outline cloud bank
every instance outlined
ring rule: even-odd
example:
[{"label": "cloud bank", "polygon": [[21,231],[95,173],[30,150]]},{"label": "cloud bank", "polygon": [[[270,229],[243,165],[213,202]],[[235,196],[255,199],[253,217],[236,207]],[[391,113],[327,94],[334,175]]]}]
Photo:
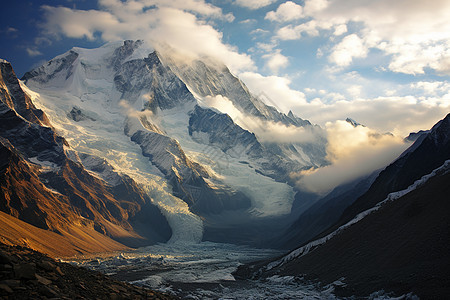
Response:
[{"label": "cloud bank", "polygon": [[319,128],[305,128],[285,125],[281,123],[277,123],[272,121],[264,121],[260,119],[243,113],[235,107],[231,101],[227,98],[219,95],[214,97],[208,96],[203,99],[203,101],[207,106],[215,108],[222,113],[226,113],[232,118],[234,122],[242,128],[254,133],[260,142],[267,143],[316,143],[325,133]]},{"label": "cloud bank", "polygon": [[[323,126],[328,122],[334,120],[345,120],[348,116],[361,122],[379,132],[390,132],[401,137],[407,136],[410,132],[431,128],[436,121],[444,117],[450,110],[450,83],[438,81],[422,81],[405,85],[401,88],[405,89],[403,96],[381,96],[374,98],[367,98],[361,97],[362,91],[362,86],[355,84],[359,81],[351,76],[348,80],[351,84],[347,88],[347,95],[329,91],[306,88],[303,93],[291,88],[291,80],[285,77],[273,76],[265,76],[252,72],[245,72],[238,75],[256,95],[267,95],[261,99],[271,99],[266,103],[286,112],[291,110],[297,115],[312,122]],[[314,98],[308,102],[306,98]],[[379,88],[384,88],[380,84]],[[345,86],[344,82],[340,85]]]},{"label": "cloud bank", "polygon": [[378,169],[383,168],[395,159],[406,149],[409,144],[404,143],[403,139],[387,134],[380,134],[370,128],[362,126],[355,127],[345,121],[327,122],[326,127],[328,140],[327,153],[327,158],[332,164],[321,168],[307,170],[291,175],[296,181],[299,189],[323,195],[329,192],[336,187],[367,175]]},{"label": "cloud bank", "polygon": [[162,42],[190,55],[208,55],[220,59],[236,72],[247,69],[254,69],[254,64],[250,56],[238,52],[237,48],[222,42],[222,33],[216,30],[207,20],[217,20],[225,22],[233,21],[235,17],[231,14],[223,14],[222,9],[200,0],[172,1],[152,0],[131,0],[123,2],[118,0],[99,0],[100,10],[81,10],[64,7],[42,6],[46,21],[41,27],[47,36],[63,36],[71,38],[85,38],[91,40],[98,38],[105,41],[113,41],[127,39],[144,39],[150,42]]}]

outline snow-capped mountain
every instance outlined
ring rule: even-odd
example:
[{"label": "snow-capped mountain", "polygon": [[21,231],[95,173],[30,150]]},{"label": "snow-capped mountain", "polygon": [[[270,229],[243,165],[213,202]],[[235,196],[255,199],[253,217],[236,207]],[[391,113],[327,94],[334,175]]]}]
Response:
[{"label": "snow-capped mountain", "polygon": [[[200,241],[203,235],[208,236],[209,225],[214,223],[214,231],[222,227],[228,230],[232,224],[261,224],[250,220],[265,218],[272,221],[290,213],[295,191],[289,183],[289,174],[302,169],[326,164],[326,138],[321,128],[290,113],[284,114],[252,94],[241,81],[232,74],[225,65],[206,57],[198,58],[185,57],[166,46],[161,46],[157,51],[142,41],[126,41],[107,44],[97,49],[74,48],[24,75],[22,87],[38,108],[44,111],[54,129],[67,143],[64,148],[70,157],[114,189],[117,184],[117,175],[127,176],[143,189],[167,219],[173,232],[172,240]],[[307,131],[315,137],[313,141],[298,143],[276,142],[261,136],[265,126],[275,125],[285,128]],[[229,217],[217,217],[224,214]]]},{"label": "snow-capped mountain", "polygon": [[[0,210],[34,226],[35,230],[43,229],[60,234],[60,238],[72,246],[60,252],[49,240],[41,239],[32,232],[27,232],[26,245],[43,249],[47,252],[63,254],[74,253],[78,251],[101,251],[125,248],[116,241],[132,245],[139,245],[161,241],[166,241],[170,238],[171,230],[159,209],[153,205],[149,196],[128,176],[115,172],[108,163],[97,157],[77,156],[64,138],[56,133],[45,113],[34,106],[28,94],[24,92],[9,62],[1,61],[0,66],[0,180],[1,184],[0,203]],[[90,162],[85,164],[101,170],[116,182],[113,187],[95,175],[87,171],[80,162],[80,158]],[[1,233],[4,239],[18,244],[16,231],[8,232]],[[145,211],[145,218],[141,217]],[[145,226],[149,229],[141,230]]]}]

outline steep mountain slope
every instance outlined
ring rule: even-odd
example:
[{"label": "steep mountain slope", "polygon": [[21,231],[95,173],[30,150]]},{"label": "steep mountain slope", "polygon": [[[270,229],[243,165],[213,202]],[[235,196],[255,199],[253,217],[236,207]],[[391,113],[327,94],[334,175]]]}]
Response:
[{"label": "steep mountain slope", "polygon": [[299,245],[309,241],[337,222],[345,209],[349,206],[358,198],[367,191],[377,176],[379,171],[377,171],[365,178],[337,187],[325,197],[320,199],[298,217],[282,236],[277,238],[277,242],[283,249],[292,249]]},{"label": "steep mountain slope", "polygon": [[47,116],[43,112],[35,107],[28,95],[24,93],[20,86],[19,82],[10,63],[0,60],[0,96],[3,103],[7,105],[10,109],[14,109],[17,113],[30,122],[48,126],[50,125]]},{"label": "steep mountain slope", "polygon": [[[338,284],[337,293],[348,296],[356,294],[366,296],[375,291],[383,290],[400,295],[411,292],[425,298],[438,297],[449,293],[449,280],[450,221],[449,217],[450,205],[448,199],[450,177],[449,120],[448,116],[435,125],[430,132],[419,139],[392,164],[382,171],[365,194],[354,203],[360,202],[364,199],[380,199],[380,192],[395,188],[408,181],[412,184],[402,189],[391,192],[378,202],[368,202],[364,204],[365,209],[348,221],[327,231],[314,240],[296,249],[286,256],[270,263],[248,266],[241,269],[239,273],[244,276],[270,276],[276,274],[282,276],[291,275],[300,276],[306,273],[308,278],[315,278],[326,284],[339,280],[345,284]],[[411,183],[413,177],[425,170],[430,171]],[[411,166],[417,164],[417,170]],[[433,164],[438,166],[431,169]]]},{"label": "steep mountain slope", "polygon": [[[243,82],[233,75],[225,65],[208,57],[194,58],[187,58],[168,46],[162,47],[158,54],[164,64],[168,66],[188,87],[191,92],[198,98],[203,99],[202,104],[207,105],[212,100],[219,99],[219,107],[225,106],[232,110],[236,109],[244,115],[236,118],[243,118],[241,126],[250,125],[244,123],[255,123],[259,126],[269,126],[274,123],[297,128],[303,128],[312,131],[316,136],[317,142],[289,143],[275,144],[268,142],[269,149],[285,158],[289,158],[294,161],[294,165],[299,164],[303,166],[319,166],[327,163],[325,146],[326,142],[322,128],[312,125],[308,120],[304,120],[294,115],[290,110],[288,114],[281,113],[276,107],[276,101],[263,95],[271,105],[265,103],[250,92]],[[254,124],[244,129],[252,131]],[[227,109],[221,112],[230,113]]]},{"label": "steep mountain slope", "polygon": [[[69,144],[62,137],[55,133],[46,116],[41,110],[36,109],[28,96],[22,89],[9,63],[2,61],[0,65],[2,73],[0,84],[2,88],[0,107],[0,180],[1,184],[0,203],[0,210],[36,227],[61,234],[77,248],[82,244],[92,242],[93,231],[98,236],[103,236],[105,243],[116,249],[125,247],[117,243],[107,242],[107,236],[132,246],[164,241],[170,238],[171,232],[166,220],[147,195],[131,178],[118,174],[105,162],[102,169],[108,169],[110,177],[116,179],[113,186],[84,169],[81,161],[71,160],[78,155],[69,149]],[[140,215],[142,211],[146,211],[145,224],[152,229],[143,231],[143,237],[133,227],[133,223],[139,224],[144,220]],[[108,248],[102,247],[82,248],[100,251]],[[22,111],[24,117],[17,111]]]},{"label": "steep mountain slope", "polygon": [[319,279],[324,285],[341,279],[346,285],[337,287],[336,294],[345,296],[356,295],[367,296],[376,291],[382,290],[400,295],[412,293],[424,299],[439,298],[449,293],[450,279],[448,275],[450,271],[450,263],[448,254],[450,250],[450,234],[449,215],[450,207],[448,199],[450,176],[448,166],[446,173],[435,176],[422,186],[400,198],[386,204],[354,225],[349,227],[312,251],[300,257],[288,260],[284,263],[266,272],[264,276],[276,274],[282,276],[307,274],[308,278]]},{"label": "steep mountain slope", "polygon": [[17,245],[27,247],[54,257],[67,257],[80,254],[104,252],[124,250],[129,249],[116,241],[96,231],[92,228],[77,226],[69,226],[57,233],[52,231],[42,229],[20,220],[0,210],[0,226],[2,229],[0,232],[0,241],[5,244],[10,245]]},{"label": "steep mountain slope", "polygon": [[423,176],[440,166],[447,160],[450,159],[450,113],[445,118],[432,127],[429,133],[423,135],[394,162],[383,170],[376,179],[367,192],[355,201],[350,207],[345,210],[341,219],[338,224],[339,226],[347,222],[359,213],[372,207],[387,197],[389,193],[405,189]]},{"label": "steep mountain slope", "polygon": [[[214,231],[252,223],[252,219],[277,218],[286,225],[285,215],[289,214],[294,195],[293,187],[287,184],[290,172],[325,164],[325,149],[326,141],[320,128],[290,113],[286,115],[267,105],[251,94],[242,82],[230,73],[224,65],[208,58],[182,58],[171,50],[160,49],[156,51],[141,41],[126,41],[108,44],[98,49],[75,48],[24,75],[23,79],[35,104],[46,113],[58,133],[66,139],[76,154],[84,153],[102,159],[115,170],[137,182],[153,200],[168,220],[173,232],[172,240],[200,241],[209,224],[214,224]],[[259,137],[227,115],[209,104],[215,96],[220,105],[229,103],[244,116],[266,122],[317,133],[317,142],[291,144],[271,142],[260,143]],[[90,171],[95,171],[81,159],[80,163]],[[114,182],[100,174],[113,187]]]},{"label": "steep mountain slope", "polygon": [[240,110],[256,117],[277,122],[281,122],[287,125],[301,125],[299,126],[312,125],[309,121],[298,118],[291,113],[287,115],[280,112],[274,107],[268,106],[256,97],[252,95],[244,83],[234,76],[224,64],[207,57],[187,59],[168,46],[164,46],[158,53],[162,60],[189,88],[194,94],[201,97],[222,96],[228,99]]}]

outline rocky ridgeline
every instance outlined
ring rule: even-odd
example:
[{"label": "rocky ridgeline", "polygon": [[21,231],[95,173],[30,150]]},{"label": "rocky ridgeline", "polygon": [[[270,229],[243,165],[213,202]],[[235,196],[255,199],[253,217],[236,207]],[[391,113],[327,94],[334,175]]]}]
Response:
[{"label": "rocky ridgeline", "polygon": [[0,299],[120,299],[175,299],[171,296],[165,295],[148,289],[132,285],[124,282],[116,281],[101,273],[64,263],[58,262],[51,258],[43,254],[30,249],[18,246],[8,246],[0,243]]}]

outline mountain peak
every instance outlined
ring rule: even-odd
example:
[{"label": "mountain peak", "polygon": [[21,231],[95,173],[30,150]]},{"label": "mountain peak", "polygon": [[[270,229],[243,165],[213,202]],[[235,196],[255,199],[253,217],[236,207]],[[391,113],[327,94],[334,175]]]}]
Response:
[{"label": "mountain peak", "polygon": [[403,139],[407,142],[414,142],[422,136],[422,135],[427,134],[431,131],[429,130],[421,130],[417,132],[412,132],[406,137]]},{"label": "mountain peak", "polygon": [[365,126],[359,123],[358,122],[351,118],[346,118],[346,120],[345,121],[352,125],[354,127],[360,126],[365,127]]},{"label": "mountain peak", "polygon": [[445,118],[441,120],[431,128],[430,136],[434,141],[436,145],[448,143],[450,139],[450,113],[448,114],[447,114]]}]

